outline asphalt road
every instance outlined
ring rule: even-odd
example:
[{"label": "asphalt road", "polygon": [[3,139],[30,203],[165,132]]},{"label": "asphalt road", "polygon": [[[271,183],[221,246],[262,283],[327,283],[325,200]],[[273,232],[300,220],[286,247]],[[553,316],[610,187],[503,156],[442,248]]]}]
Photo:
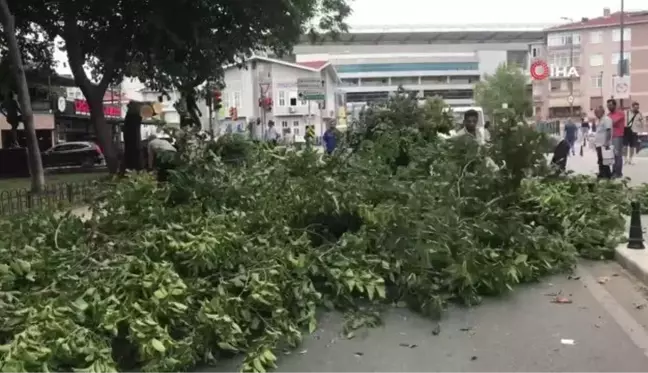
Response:
[{"label": "asphalt road", "polygon": [[[385,314],[383,326],[362,330],[356,333],[357,337],[349,340],[342,335],[342,317],[334,313],[323,315],[317,332],[307,337],[300,348],[280,355],[278,371],[286,372],[357,371],[389,372],[452,371],[552,371],[593,371],[645,371],[648,367],[648,334],[645,328],[648,324],[647,289],[640,285],[614,262],[602,263],[584,262],[573,276],[556,276],[530,286],[521,287],[505,297],[486,300],[482,305],[468,309],[455,307],[448,310],[439,322],[423,318],[405,309],[393,309]],[[223,371],[237,370],[237,360],[230,360],[204,371]],[[552,303],[557,293],[572,300],[570,304]],[[440,332],[436,336],[433,332],[438,324]]]}]

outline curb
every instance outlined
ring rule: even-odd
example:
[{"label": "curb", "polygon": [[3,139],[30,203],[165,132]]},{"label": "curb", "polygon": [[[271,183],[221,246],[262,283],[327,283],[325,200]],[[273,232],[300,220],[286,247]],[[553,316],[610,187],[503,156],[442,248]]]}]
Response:
[{"label": "curb", "polygon": [[[627,242],[623,243],[618,245],[615,249],[615,259],[623,268],[629,272],[639,280],[646,285],[648,285],[648,249],[627,249]],[[647,221],[648,219],[648,215],[641,215],[642,222]],[[627,217],[626,228],[627,232],[629,228],[629,217]]]},{"label": "curb", "polygon": [[615,252],[615,260],[626,270],[639,280],[646,285],[648,285],[648,249],[640,250],[628,249],[625,243],[616,247]]}]

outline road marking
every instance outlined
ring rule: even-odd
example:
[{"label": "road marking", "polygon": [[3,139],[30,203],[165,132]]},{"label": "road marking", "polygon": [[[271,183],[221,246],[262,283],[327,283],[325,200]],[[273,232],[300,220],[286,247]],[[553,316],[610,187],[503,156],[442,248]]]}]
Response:
[{"label": "road marking", "polygon": [[648,334],[641,324],[636,321],[616,300],[604,287],[600,285],[586,269],[579,267],[577,271],[581,281],[585,284],[587,289],[598,302],[610,315],[633,342],[636,346],[643,350],[644,355],[648,357]]}]

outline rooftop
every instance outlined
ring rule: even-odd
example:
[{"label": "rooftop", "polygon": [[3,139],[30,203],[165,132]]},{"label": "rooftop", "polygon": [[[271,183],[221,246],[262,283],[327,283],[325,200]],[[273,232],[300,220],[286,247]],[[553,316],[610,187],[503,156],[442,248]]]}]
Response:
[{"label": "rooftop", "polygon": [[[544,30],[554,24],[473,24],[469,26],[465,25],[373,25],[354,27],[347,33],[339,35],[335,39],[327,34],[315,44],[438,44],[461,43],[505,43],[514,42],[527,43],[540,40],[544,37]],[[303,36],[302,43],[310,43],[308,36]]]},{"label": "rooftop", "polygon": [[[569,23],[548,28],[546,31],[552,32],[557,31],[564,31],[586,29],[610,27],[620,25],[622,16],[621,12],[609,13],[608,14],[606,9],[603,16],[589,19],[585,18],[578,22]],[[624,24],[631,25],[631,24],[648,23],[648,11],[635,11],[631,12],[623,12],[623,18]]]}]

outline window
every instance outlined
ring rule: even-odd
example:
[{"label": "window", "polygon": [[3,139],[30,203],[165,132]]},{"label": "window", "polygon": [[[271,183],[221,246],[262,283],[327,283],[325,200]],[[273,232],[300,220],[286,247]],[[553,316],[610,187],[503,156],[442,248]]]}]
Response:
[{"label": "window", "polygon": [[580,53],[576,52],[572,55],[570,51],[562,52],[553,53],[550,57],[550,64],[560,67],[581,66],[581,57]]},{"label": "window", "polygon": [[[621,55],[619,54],[621,53],[613,53],[611,59],[611,64],[616,65],[619,63]],[[631,60],[631,53],[629,52],[624,52],[623,57],[623,59],[628,61],[628,64]]]},{"label": "window", "polygon": [[296,106],[297,106],[298,97],[298,93],[296,92],[290,92],[289,97],[289,105],[293,107]]},{"label": "window", "polygon": [[557,80],[552,80],[551,83],[551,91],[556,92],[554,91],[559,91],[561,88],[561,82]]},{"label": "window", "polygon": [[281,123],[283,128],[287,128],[288,126],[288,121],[282,121]]},{"label": "window", "polygon": [[222,93],[221,100],[222,98],[222,108],[224,108],[228,110],[231,106],[230,95],[229,93]]},{"label": "window", "polygon": [[293,128],[293,131],[294,135],[299,135],[300,133],[299,128]]},{"label": "window", "polygon": [[238,109],[241,107],[241,93],[239,92],[234,92],[233,95],[233,107],[234,107]]},{"label": "window", "polygon": [[[619,29],[614,29],[612,34],[613,40],[613,41],[618,42],[621,40],[621,30]],[[623,36],[623,40],[626,41],[630,41],[631,39],[631,29],[629,28],[624,28]]]},{"label": "window", "polygon": [[590,60],[589,62],[590,66],[596,67],[597,66],[601,66],[604,64],[603,55],[601,54],[594,54],[590,56]]},{"label": "window", "polygon": [[603,79],[602,74],[597,74],[599,75],[592,76],[591,79],[591,84],[592,88],[598,88],[598,89],[602,88]]},{"label": "window", "polygon": [[286,106],[286,92],[284,91],[279,91],[278,94],[278,106]]},{"label": "window", "polygon": [[541,56],[541,52],[539,47],[532,47],[531,50],[531,54],[532,58],[537,58]]},{"label": "window", "polygon": [[590,43],[595,44],[602,43],[603,39],[603,31],[591,31],[590,34]]},{"label": "window", "polygon": [[300,100],[300,105],[302,106],[306,106],[308,105],[308,101],[306,99],[302,98]]},{"label": "window", "polygon": [[580,33],[573,33],[571,34],[555,34],[549,35],[548,40],[547,38],[547,43],[549,47],[555,47],[570,45],[570,41],[574,45],[580,45],[581,41]]},{"label": "window", "polygon": [[298,127],[300,124],[301,123],[297,120],[295,121],[293,121],[293,125],[294,127]]}]

